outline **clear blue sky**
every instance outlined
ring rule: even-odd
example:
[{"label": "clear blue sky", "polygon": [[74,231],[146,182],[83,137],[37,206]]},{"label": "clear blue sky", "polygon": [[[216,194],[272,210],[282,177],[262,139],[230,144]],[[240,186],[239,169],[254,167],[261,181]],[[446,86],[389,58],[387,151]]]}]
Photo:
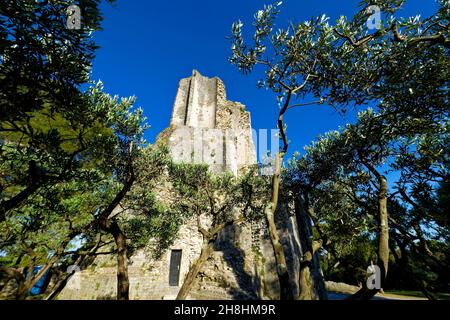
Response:
[{"label": "clear blue sky", "polygon": [[[100,79],[104,82],[107,92],[121,96],[138,96],[136,105],[143,108],[151,127],[146,135],[148,141],[153,143],[157,134],[169,125],[172,107],[179,79],[191,75],[192,69],[197,69],[205,76],[218,76],[225,82],[229,99],[245,104],[252,115],[252,124],[255,129],[264,128],[275,128],[278,109],[275,98],[271,92],[255,88],[258,76],[243,76],[227,60],[230,54],[230,42],[225,38],[230,35],[232,22],[241,19],[250,29],[253,14],[265,4],[272,1],[250,0],[198,0],[194,1],[178,0],[154,1],[132,0],[118,0],[115,6],[102,5],[104,16],[103,31],[95,33],[94,37],[100,48],[94,63],[92,79],[96,80]],[[354,120],[354,112],[342,117],[330,108],[323,106],[312,107],[290,110],[287,117],[288,135],[291,141],[289,156],[309,143],[320,134]],[[302,21],[324,13],[331,17],[332,22],[341,15],[352,16],[356,11],[358,0],[284,0],[278,22],[284,24],[290,20]],[[402,15],[407,16],[420,14],[425,18],[434,12],[435,4],[434,0],[409,0],[407,5],[402,11]]]}]

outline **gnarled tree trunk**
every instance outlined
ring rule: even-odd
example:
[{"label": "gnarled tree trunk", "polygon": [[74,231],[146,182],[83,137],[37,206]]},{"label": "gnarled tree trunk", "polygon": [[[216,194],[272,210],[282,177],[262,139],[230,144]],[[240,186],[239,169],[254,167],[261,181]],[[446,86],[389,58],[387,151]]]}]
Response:
[{"label": "gnarled tree trunk", "polygon": [[203,242],[201,251],[200,255],[193,264],[185,277],[181,288],[177,295],[176,300],[185,300],[195,283],[197,276],[204,264],[210,256],[213,250],[215,242],[220,232],[222,232],[226,227],[240,223],[244,218],[240,218],[228,221],[219,225],[213,226],[208,230],[204,229],[201,224],[201,220],[200,216],[197,216],[197,223],[199,232],[203,235]]},{"label": "gnarled tree trunk", "polygon": [[108,220],[101,222],[102,229],[112,235],[115,241],[117,248],[117,300],[129,300],[129,288],[128,265],[127,254],[126,241],[126,237],[116,221],[112,221],[108,219]]},{"label": "gnarled tree trunk", "polygon": [[276,262],[276,269],[279,280],[280,288],[280,296],[281,300],[293,300],[293,295],[285,255],[278,234],[275,221],[275,214],[277,207],[279,194],[280,174],[284,153],[277,153],[276,159],[275,170],[272,181],[272,199],[265,211],[267,223],[272,245],[274,251]]},{"label": "gnarled tree trunk", "polygon": [[379,180],[379,184],[380,188],[379,193],[379,211],[380,227],[379,244],[378,253],[378,257],[381,263],[380,267],[381,271],[381,283],[383,288],[386,277],[388,271],[389,255],[389,232],[388,221],[387,198],[388,190],[387,181],[386,177],[380,175]]},{"label": "gnarled tree trunk", "polygon": [[304,194],[304,200],[300,197],[296,202],[296,213],[297,223],[299,228],[300,238],[302,249],[302,255],[300,265],[299,285],[300,291],[298,299],[301,300],[327,300],[328,297],[322,272],[320,266],[320,259],[317,251],[322,245],[322,241],[313,241],[312,226],[311,220],[307,211],[313,211],[309,204],[309,198],[307,194]]},{"label": "gnarled tree trunk", "polygon": [[[385,176],[379,174],[374,167],[369,164],[364,163],[369,170],[377,177],[379,185],[378,194],[378,211],[380,227],[379,230],[378,255],[378,264],[380,271],[381,289],[384,286],[388,270],[389,256],[389,228],[388,221],[387,198],[388,191],[387,180]],[[367,288],[367,286],[363,286],[360,290],[348,299],[363,300],[369,300],[381,290],[377,288],[371,289]]]},{"label": "gnarled tree trunk", "polygon": [[183,282],[182,286],[179,291],[177,295],[176,300],[185,300],[195,283],[197,275],[205,263],[208,259],[213,249],[214,240],[210,240],[206,239],[203,243],[200,255],[195,261],[191,267]]},{"label": "gnarled tree trunk", "polygon": [[127,256],[126,239],[125,235],[115,221],[113,224],[113,232],[112,232],[117,248],[117,281],[118,279],[117,288],[117,300],[129,300],[129,288],[128,265]]}]

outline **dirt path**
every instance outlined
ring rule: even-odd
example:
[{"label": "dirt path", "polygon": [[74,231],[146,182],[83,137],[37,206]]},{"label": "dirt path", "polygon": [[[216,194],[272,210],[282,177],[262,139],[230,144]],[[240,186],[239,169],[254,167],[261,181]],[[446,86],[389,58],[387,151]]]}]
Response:
[{"label": "dirt path", "polygon": [[409,296],[394,294],[389,293],[385,293],[383,294],[377,294],[377,296],[385,298],[391,300],[428,300],[427,298],[421,297]]},{"label": "dirt path", "polygon": [[[325,281],[327,291],[328,289],[329,300],[342,300],[348,297],[359,290],[361,288],[356,286],[343,283],[334,282],[330,281]],[[371,300],[428,300],[428,298],[403,295],[390,293],[379,293]]]},{"label": "dirt path", "polygon": [[[411,296],[407,296],[394,294],[378,294],[371,300],[428,300],[425,298]],[[329,292],[328,295],[329,300],[343,300],[348,297],[350,296],[350,294],[346,294],[333,292]]]}]

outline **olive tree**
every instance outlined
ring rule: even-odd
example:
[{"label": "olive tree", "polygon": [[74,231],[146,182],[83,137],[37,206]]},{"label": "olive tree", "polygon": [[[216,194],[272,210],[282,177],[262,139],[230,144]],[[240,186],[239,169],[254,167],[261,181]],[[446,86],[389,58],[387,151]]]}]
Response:
[{"label": "olive tree", "polygon": [[[423,20],[419,17],[401,18],[395,16],[406,0],[373,1],[360,1],[361,10],[351,19],[340,17],[333,26],[326,15],[302,22],[289,24],[287,28],[275,28],[275,22],[281,2],[266,6],[255,14],[253,24],[254,30],[251,43],[245,41],[242,21],[235,22],[232,27],[232,55],[229,61],[246,74],[255,70],[257,65],[264,69],[264,78],[257,83],[259,87],[272,90],[277,97],[280,109],[277,122],[282,142],[281,148],[276,156],[276,169],[273,178],[273,195],[267,210],[267,218],[277,261],[277,269],[284,299],[293,298],[289,287],[285,256],[276,235],[274,215],[277,206],[280,179],[278,175],[288,148],[288,141],[284,120],[285,115],[292,108],[310,105],[325,104],[345,112],[349,107],[362,106],[371,103],[388,113],[395,114],[400,119],[428,117],[448,111],[448,64],[450,3],[439,0],[436,14]],[[376,29],[368,28],[367,22],[373,12],[367,9],[376,4],[380,10],[380,20]],[[383,176],[371,169],[371,174],[376,175],[381,184],[385,185]]]}]

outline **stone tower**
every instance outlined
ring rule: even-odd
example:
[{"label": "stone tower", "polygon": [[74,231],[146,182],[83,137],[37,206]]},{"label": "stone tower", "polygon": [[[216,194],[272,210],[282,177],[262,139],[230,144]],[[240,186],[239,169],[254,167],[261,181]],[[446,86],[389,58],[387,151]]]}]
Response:
[{"label": "stone tower", "polygon": [[[225,85],[219,77],[210,78],[203,76],[194,69],[191,76],[180,80],[173,107],[170,126],[159,135],[157,140],[166,142],[170,150],[172,158],[176,162],[208,164],[210,170],[216,174],[231,172],[236,176],[242,173],[245,168],[256,163],[256,151],[253,141],[250,114],[242,103],[229,101],[226,95]],[[228,227],[217,240],[216,249],[200,271],[200,278],[190,295],[190,299],[256,299],[259,295],[258,291],[260,286],[255,263],[254,251],[252,251],[252,227],[249,225]],[[179,239],[173,245],[171,251],[182,252],[180,268],[180,286],[192,262],[199,256],[202,240],[197,228],[196,220],[181,227]],[[174,298],[180,287],[172,287],[170,292],[164,298]],[[169,276],[171,258],[167,257]]]},{"label": "stone tower", "polygon": [[[241,103],[227,101],[224,83],[218,78],[206,78],[194,70],[191,77],[180,80],[174,104],[170,126],[158,135],[157,142],[166,142],[175,161],[189,163],[206,163],[212,171],[218,174],[229,171],[238,176],[248,166],[256,163],[256,152],[252,137],[250,114]],[[227,227],[215,242],[215,251],[200,271],[196,285],[191,291],[187,299],[279,299],[279,286],[275,268],[275,260],[271,243],[263,221],[261,225],[251,224],[243,224]],[[129,259],[128,272],[130,284],[130,299],[158,300],[175,298],[191,265],[200,254],[203,239],[198,230],[196,221],[191,221],[180,227],[177,238],[167,252],[158,260],[152,259],[146,250],[140,250]],[[115,299],[117,290],[117,265],[115,256],[101,255],[74,275],[58,297],[60,299]],[[297,234],[295,217],[286,216],[283,229],[278,232],[288,260],[294,293],[298,293],[297,282],[299,271],[300,241],[293,235]],[[160,185],[160,192],[164,199],[164,185]],[[281,204],[280,211],[287,212],[286,208]]]},{"label": "stone tower", "polygon": [[227,101],[225,86],[219,78],[208,78],[201,75],[198,71],[194,70],[191,77],[180,80],[173,108],[170,126],[158,136],[158,140],[163,139],[167,142],[171,152],[172,158],[176,161],[188,163],[204,163],[209,165],[211,170],[216,173],[230,171],[236,175],[245,167],[256,163],[256,151],[253,143],[251,126],[250,113],[245,110],[245,106],[237,102]]},{"label": "stone tower", "polygon": [[[219,78],[206,78],[194,69],[191,77],[180,80],[173,108],[170,126],[158,135],[157,142],[166,142],[175,161],[189,163],[206,163],[214,173],[218,174],[229,171],[238,176],[248,165],[256,164],[256,152],[252,137],[250,115],[242,104],[227,100],[225,86]],[[229,226],[217,241],[216,249],[201,271],[196,285],[189,295],[188,299],[254,299],[277,298],[278,292],[277,276],[274,270],[274,256],[270,241],[259,225],[245,224],[241,226]],[[131,256],[128,269],[130,285],[130,299],[174,299],[193,261],[199,256],[202,243],[202,237],[197,228],[196,221],[191,221],[181,227],[177,238],[161,259],[152,260],[144,249]],[[94,262],[72,277],[66,287],[59,296],[60,299],[115,299],[117,285],[115,256],[102,255],[96,258]],[[298,241],[292,236],[296,221],[289,219],[280,235],[289,256],[294,256],[299,246]],[[294,278],[298,270],[298,264],[291,263],[291,271]]]}]

